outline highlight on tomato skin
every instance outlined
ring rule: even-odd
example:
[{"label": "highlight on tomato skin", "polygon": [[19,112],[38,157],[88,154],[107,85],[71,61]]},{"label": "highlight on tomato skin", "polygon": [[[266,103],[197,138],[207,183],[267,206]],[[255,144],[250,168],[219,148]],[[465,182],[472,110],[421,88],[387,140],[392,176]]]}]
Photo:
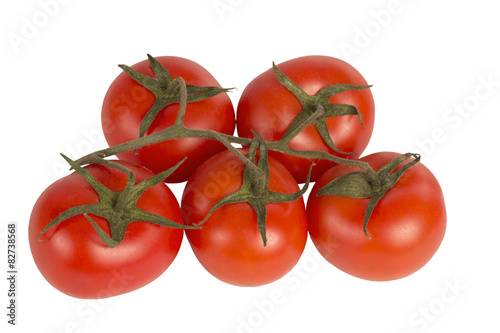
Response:
[{"label": "highlight on tomato skin", "polygon": [[[237,106],[237,132],[240,137],[252,138],[252,130],[259,133],[268,141],[277,141],[281,139],[298,115],[310,104],[309,96],[320,97],[318,92],[331,85],[346,84],[367,87],[368,83],[358,70],[346,62],[330,56],[311,55],[292,59],[276,65],[299,89],[301,96],[296,96],[278,80],[272,67],[256,77],[244,88]],[[331,117],[321,122],[327,130],[326,136],[331,137],[338,152],[328,145],[318,130],[320,126],[311,124],[299,133],[290,143],[290,147],[297,150],[320,150],[345,158],[359,158],[370,141],[374,126],[375,108],[373,96],[370,89],[364,88],[360,90],[347,90],[333,95],[323,102],[325,108],[337,103],[339,109],[351,106],[360,113]],[[336,164],[331,161],[319,159],[310,159],[272,151],[270,155],[279,160],[292,174],[298,183],[304,183],[312,161],[316,164],[312,170],[311,181],[313,182],[324,172]],[[302,102],[299,97],[309,99]],[[304,110],[309,113],[315,110]]]},{"label": "highlight on tomato skin", "polygon": [[[47,187],[38,198],[31,213],[29,224],[29,243],[33,259],[39,271],[49,284],[58,290],[72,297],[86,299],[99,299],[124,294],[140,288],[152,282],[165,272],[177,256],[183,237],[183,230],[137,221],[128,225],[123,241],[116,247],[108,247],[101,239],[89,220],[82,214],[70,218],[56,225],[40,235],[41,231],[60,214],[72,207],[99,203],[99,198],[96,192],[84,178],[75,172],[58,180]],[[182,224],[182,216],[178,202],[171,190],[162,182],[144,191],[137,202],[137,207],[151,213],[156,214]],[[122,171],[102,165],[90,165],[85,167],[97,180],[112,191],[121,191],[126,187],[127,177]],[[137,183],[155,175],[143,167],[124,161],[116,161],[134,172]],[[106,233],[110,235],[110,226],[107,220],[98,216],[91,215],[92,220]]]},{"label": "highlight on tomato skin", "polygon": [[[367,225],[368,238],[363,231],[363,219],[369,198],[362,199],[331,195],[316,196],[318,190],[332,180],[354,170],[354,168],[341,165],[331,168],[318,178],[309,196],[307,206],[309,234],[314,244],[323,257],[334,266],[348,274],[363,279],[377,281],[388,281],[403,278],[416,272],[429,262],[440,246],[445,234],[447,221],[445,203],[442,190],[439,183],[430,170],[421,163],[417,163],[406,171],[397,182],[376,205]],[[369,155],[360,159],[369,163],[375,171],[401,154],[391,152],[382,152]]]},{"label": "highlight on tomato skin", "polygon": [[[221,207],[214,211],[202,226],[202,230],[185,230],[186,237],[195,255],[204,268],[217,279],[235,286],[261,286],[279,280],[294,267],[303,253],[307,240],[307,219],[303,197],[294,201],[265,204],[267,243],[265,247],[257,223],[257,214],[247,202],[229,204]],[[226,195],[236,192],[241,187],[244,169],[244,163],[230,151],[225,151],[214,156],[205,162],[195,171],[186,184],[180,205],[186,225],[193,225],[202,221],[213,206]],[[299,186],[286,168],[273,158],[269,157],[269,190],[282,193],[293,193],[299,191]]]}]

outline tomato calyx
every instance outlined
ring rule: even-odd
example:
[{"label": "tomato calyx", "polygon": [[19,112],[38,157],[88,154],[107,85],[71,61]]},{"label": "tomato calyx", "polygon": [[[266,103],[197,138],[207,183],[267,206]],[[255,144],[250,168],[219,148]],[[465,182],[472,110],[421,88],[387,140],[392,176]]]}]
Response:
[{"label": "tomato calyx", "polygon": [[[61,154],[71,167],[88,182],[97,193],[100,200],[98,203],[71,207],[62,213],[49,223],[39,234],[38,239],[41,240],[41,236],[49,229],[66,220],[77,215],[84,215],[87,220],[91,223],[101,239],[108,247],[113,248],[119,245],[124,239],[126,228],[130,223],[139,221],[151,223],[165,227],[188,229],[198,228],[178,223],[161,216],[150,213],[137,207],[136,202],[146,190],[162,181],[177,169],[184,160],[173,167],[161,173],[135,184],[136,177],[133,171],[122,165],[115,162],[103,159],[94,159],[93,163],[107,166],[115,168],[127,174],[128,179],[124,190],[117,192],[111,190],[99,182],[89,171],[85,169],[65,155]],[[111,237],[92,219],[91,215],[99,216],[106,219],[109,224]]]},{"label": "tomato calyx", "polygon": [[[137,82],[154,94],[156,100],[143,119],[140,126],[139,137],[143,137],[160,111],[170,104],[180,103],[181,97],[179,86],[164,66],[155,58],[148,54],[148,60],[156,78],[145,75],[138,72],[126,65],[119,65],[119,67]],[[222,88],[214,86],[201,86],[187,85],[187,103],[201,101],[225,92],[232,90],[234,88]]]},{"label": "tomato calyx", "polygon": [[289,137],[304,121],[321,108],[323,109],[322,114],[315,119],[312,123],[326,144],[337,153],[348,155],[352,155],[356,153],[344,152],[338,149],[329,133],[326,121],[328,118],[349,115],[357,115],[361,126],[364,125],[361,113],[354,105],[330,103],[329,100],[334,95],[350,90],[364,90],[373,86],[369,85],[334,84],[323,88],[314,95],[310,95],[301,88],[280,70],[273,61],[273,70],[278,81],[296,97],[302,105],[302,109],[289,126],[283,137]]},{"label": "tomato calyx", "polygon": [[[409,153],[405,153],[394,159],[382,167],[377,171],[373,173],[369,173],[360,171],[354,171],[343,175],[334,179],[317,191],[316,196],[331,195],[335,195],[361,199],[366,198],[370,198],[366,208],[363,223],[363,231],[367,238],[372,239],[368,234],[367,229],[367,224],[374,209],[378,202],[383,198],[387,191],[393,187],[407,170],[420,161],[421,157],[419,154]],[[406,162],[411,158],[410,162]]]},{"label": "tomato calyx", "polygon": [[[248,157],[243,157],[251,163],[244,161],[246,165],[243,174],[243,181],[240,189],[235,192],[228,195],[217,202],[209,211],[203,220],[195,225],[196,226],[204,224],[215,210],[227,204],[248,202],[251,206],[257,215],[257,226],[262,237],[264,248],[267,244],[266,227],[266,204],[288,202],[298,200],[307,191],[310,181],[312,165],[309,170],[307,181],[299,191],[290,194],[275,192],[269,189],[269,174],[268,151],[264,140],[261,135],[254,132],[255,137],[249,148]],[[255,165],[256,162],[257,170],[249,165]]]}]

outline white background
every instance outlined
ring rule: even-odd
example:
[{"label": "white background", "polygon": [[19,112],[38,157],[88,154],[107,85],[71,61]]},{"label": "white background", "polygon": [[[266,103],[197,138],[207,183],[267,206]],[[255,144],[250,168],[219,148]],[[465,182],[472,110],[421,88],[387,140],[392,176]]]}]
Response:
[{"label": "white background", "polygon": [[[375,333],[454,332],[498,332],[500,239],[498,158],[500,95],[500,59],[498,11],[491,0],[462,1],[400,0],[325,1],[214,0],[176,1],[129,1],[26,0],[2,2],[0,6],[1,80],[1,138],[2,142],[0,230],[1,242],[0,324],[2,332],[111,332],[130,331],[153,332],[370,332]],[[223,86],[240,89],[230,94],[235,106],[246,83],[275,63],[305,55],[323,54],[341,58],[356,67],[371,85],[376,105],[375,130],[365,155],[376,151],[423,152],[423,163],[436,174],[444,190],[448,215],[448,228],[443,244],[428,265],[410,277],[393,282],[375,283],[349,277],[321,259],[310,241],[297,267],[279,282],[256,288],[240,288],[221,283],[206,272],[199,264],[185,241],[177,258],[164,275],[140,290],[103,301],[88,301],[71,298],[52,288],[40,275],[30,255],[27,233],[30,211],[39,194],[51,183],[67,173],[59,152],[74,158],[106,146],[100,127],[100,107],[108,85],[120,72],[117,64],[133,64],[146,58],[146,54],[183,56],[197,62],[209,70]],[[8,222],[18,223],[18,326],[7,325],[6,236]],[[183,184],[172,186],[179,199]]]}]

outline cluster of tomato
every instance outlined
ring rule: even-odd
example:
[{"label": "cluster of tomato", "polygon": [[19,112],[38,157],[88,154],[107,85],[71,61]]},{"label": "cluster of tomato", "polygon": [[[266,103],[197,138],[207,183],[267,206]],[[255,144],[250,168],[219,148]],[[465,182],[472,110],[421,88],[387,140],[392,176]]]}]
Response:
[{"label": "cluster of tomato", "polygon": [[[211,74],[198,64],[180,57],[150,57],[124,70],[109,87],[102,107],[102,127],[110,147],[77,162],[65,157],[75,172],[53,183],[41,194],[32,211],[29,229],[30,246],[35,263],[48,282],[64,293],[78,298],[101,298],[126,293],[146,285],[162,274],[176,257],[185,234],[194,253],[206,270],[222,281],[239,286],[257,286],[273,282],[287,274],[300,259],[309,235],[319,252],[331,263],[346,273],[368,280],[394,280],[411,274],[427,263],[441,244],[446,229],[446,215],[442,191],[436,179],[415,154],[379,153],[359,158],[370,140],[374,123],[374,102],[369,86],[357,70],[342,60],[325,56],[309,56],[293,59],[273,67],[255,78],[243,91],[235,113],[231,100]],[[180,205],[166,183],[187,181]],[[310,181],[315,183],[305,205],[302,195]],[[115,154],[119,159],[104,159]]]}]

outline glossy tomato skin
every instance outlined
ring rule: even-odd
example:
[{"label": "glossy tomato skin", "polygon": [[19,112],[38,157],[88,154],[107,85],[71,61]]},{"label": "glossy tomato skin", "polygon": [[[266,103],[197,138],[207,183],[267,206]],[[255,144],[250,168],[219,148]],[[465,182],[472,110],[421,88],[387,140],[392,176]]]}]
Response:
[{"label": "glossy tomato skin", "polygon": [[[383,199],[379,201],[372,214],[367,226],[367,232],[371,239],[367,238],[363,231],[363,217],[369,199],[358,199],[339,196],[316,196],[317,190],[334,179],[350,171],[360,171],[353,167],[337,166],[330,169],[318,179],[309,196],[307,206],[310,237],[321,254],[332,264],[346,273],[366,280],[381,281],[393,280],[405,277],[417,271],[430,260],[438,249],[444,237],[446,226],[446,208],[441,187],[431,171],[419,162],[406,171],[393,188],[388,191]],[[399,155],[391,152],[382,152],[369,155],[361,159],[367,162],[376,170]]]},{"label": "glossy tomato skin", "polygon": [[[248,203],[236,203],[223,206],[214,211],[201,230],[185,229],[187,238],[195,255],[208,272],[220,280],[233,285],[242,286],[258,286],[270,283],[282,277],[294,267],[303,252],[307,239],[307,218],[303,198],[291,202],[266,204],[267,245],[265,248],[257,226],[256,214]],[[213,205],[225,196],[238,190],[241,186],[244,167],[242,162],[230,151],[225,151],[208,160],[198,168],[188,181],[181,202],[181,207],[185,223],[189,225],[201,222]],[[293,193],[299,190],[298,185],[285,167],[273,158],[269,158],[270,172],[269,189],[282,193]]]},{"label": "glossy tomato skin", "polygon": [[[102,124],[105,137],[109,145],[112,146],[138,138],[140,125],[145,115],[155,101],[154,95],[123,71],[111,84],[104,98],[102,109]],[[166,141],[138,149],[136,154],[132,151],[117,154],[119,158],[142,165],[156,173],[164,171],[181,161],[185,157],[189,157],[174,173],[167,178],[167,182],[184,182],[200,163],[226,148],[215,140],[192,138],[185,138]],[[208,129],[231,135],[235,132],[235,112],[227,93],[222,93],[202,101],[189,103],[187,105],[184,123],[187,127],[197,129]],[[169,72],[174,79],[180,76],[184,79],[187,85],[221,87],[214,77],[204,68],[195,62],[181,57],[164,56],[156,58]],[[159,131],[172,125],[175,121],[179,108],[179,104],[172,104],[163,109],[157,116],[151,125],[146,135]],[[154,73],[147,59],[130,67],[140,73],[154,78]]]},{"label": "glossy tomato skin", "polygon": [[[115,249],[106,246],[88,220],[82,214],[72,217],[49,229],[38,240],[38,236],[48,223],[60,214],[71,207],[100,202],[96,192],[79,174],[73,173],[50,185],[40,196],[33,209],[29,225],[29,239],[32,255],[37,266],[43,276],[53,287],[70,296],[86,299],[104,298],[123,294],[137,289],[153,281],[167,269],[178,253],[183,237],[183,229],[175,229],[142,222],[133,222],[128,227],[123,241]],[[174,195],[165,184],[160,183],[145,191],[136,203],[138,207],[147,211],[170,219],[178,223],[182,223],[182,217],[179,205]],[[98,165],[84,167],[99,181],[111,190],[119,191],[124,190],[127,178],[124,173],[115,169]],[[133,170],[138,182],[154,175],[142,167],[125,162],[119,162]],[[91,215],[94,221],[109,234],[109,225],[105,219]]]},{"label": "glossy tomato skin", "polygon": [[[278,81],[271,68],[250,82],[242,93],[237,109],[237,128],[239,136],[253,138],[252,130],[259,132],[266,141],[277,141],[281,139],[292,122],[302,109],[302,105],[296,97]],[[327,126],[334,143],[340,151],[358,154],[354,155],[339,154],[327,146],[313,125],[309,125],[291,141],[290,147],[299,150],[321,150],[347,158],[359,157],[366,147],[372,134],[374,122],[374,102],[370,88],[359,91],[345,91],[330,98],[329,103],[348,104],[356,106],[363,118],[364,127],[360,124],[358,116],[349,115],[327,119]],[[306,56],[287,61],[277,65],[278,68],[308,94],[313,95],[326,86],[337,84],[367,85],[366,81],[356,69],[347,63],[339,59],[326,56]],[[292,174],[299,183],[305,183],[312,160],[270,151],[270,156],[277,158]],[[315,164],[310,180],[314,181],[327,169],[336,164],[326,160],[314,160]]]}]

